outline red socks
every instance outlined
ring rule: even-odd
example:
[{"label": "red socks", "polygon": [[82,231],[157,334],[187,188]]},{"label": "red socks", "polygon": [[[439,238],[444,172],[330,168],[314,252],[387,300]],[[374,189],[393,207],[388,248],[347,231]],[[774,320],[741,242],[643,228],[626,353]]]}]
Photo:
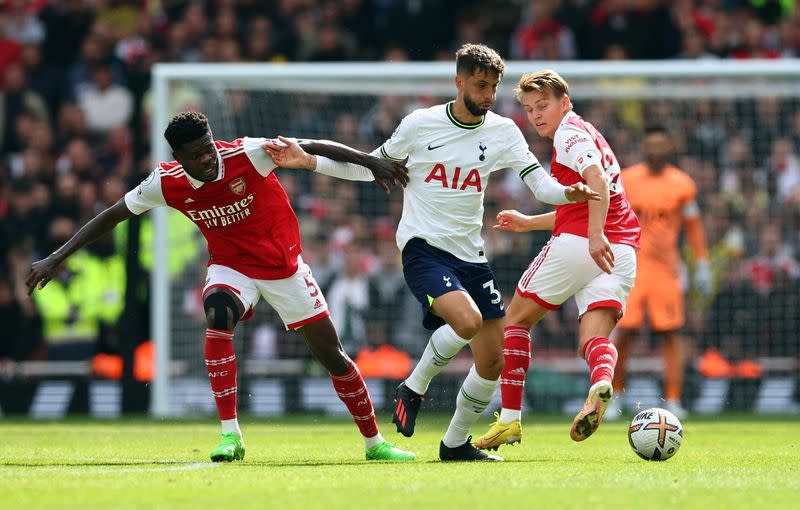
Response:
[{"label": "red socks", "polygon": [[237,378],[237,365],[232,340],[234,331],[228,330],[206,329],[205,358],[212,392],[215,398],[220,419],[227,420],[236,418]]},{"label": "red socks", "polygon": [[340,399],[347,407],[362,435],[368,438],[376,436],[379,432],[372,403],[365,383],[355,363],[351,362],[349,370],[341,375],[331,375],[333,386]]},{"label": "red socks", "polygon": [[529,367],[531,356],[531,350],[530,329],[518,326],[509,326],[504,329],[503,355],[505,363],[500,380],[503,409],[521,410],[523,397],[525,377]]},{"label": "red socks", "polygon": [[614,372],[618,357],[617,349],[607,338],[599,337],[592,337],[585,345],[583,355],[590,369],[590,377],[592,385],[601,380],[613,381]]}]

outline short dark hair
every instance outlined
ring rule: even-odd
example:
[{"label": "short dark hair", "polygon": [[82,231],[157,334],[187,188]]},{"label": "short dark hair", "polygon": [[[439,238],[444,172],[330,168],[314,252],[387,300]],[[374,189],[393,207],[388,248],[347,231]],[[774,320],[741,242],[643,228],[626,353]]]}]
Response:
[{"label": "short dark hair", "polygon": [[479,71],[489,72],[493,72],[502,78],[505,68],[505,64],[503,60],[497,52],[485,45],[468,43],[462,46],[456,53],[456,68],[457,74],[467,73],[470,76]]},{"label": "short dark hair", "polygon": [[645,136],[653,134],[662,134],[668,136],[670,135],[669,131],[664,124],[653,124],[648,124],[645,128],[644,132]]},{"label": "short dark hair", "polygon": [[209,122],[206,116],[199,112],[189,111],[179,113],[171,119],[164,133],[164,136],[174,151],[178,149],[184,144],[196,140],[206,135],[210,130]]}]

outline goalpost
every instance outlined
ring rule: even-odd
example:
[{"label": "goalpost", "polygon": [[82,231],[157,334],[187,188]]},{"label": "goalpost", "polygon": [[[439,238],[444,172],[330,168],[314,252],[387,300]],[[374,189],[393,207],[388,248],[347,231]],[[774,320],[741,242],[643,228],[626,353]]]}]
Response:
[{"label": "goalpost", "polygon": [[[726,291],[734,266],[745,271],[748,258],[759,253],[761,227],[768,221],[780,221],[781,244],[797,243],[798,219],[781,208],[798,207],[780,186],[785,183],[774,167],[785,142],[800,145],[800,67],[793,59],[770,61],[523,62],[508,62],[494,111],[526,125],[522,110],[513,102],[512,89],[523,73],[545,68],[554,69],[568,80],[576,110],[603,131],[624,166],[636,163],[643,127],[652,122],[664,123],[679,139],[677,162],[698,181],[699,196],[712,249],[717,295]],[[151,142],[153,163],[172,159],[163,132],[171,115],[186,108],[198,109],[208,115],[216,139],[227,140],[242,136],[286,136],[328,138],[371,150],[390,135],[400,117],[414,108],[445,102],[455,97],[454,63],[300,63],[296,64],[157,64],[153,71]],[[202,321],[192,289],[202,284],[205,247],[196,234],[175,238],[167,226],[182,224],[163,207],[151,212],[154,229],[151,299],[152,336],[156,347],[156,368],[150,412],[156,417],[214,409],[202,361]],[[363,244],[364,251],[377,251],[375,236],[381,227],[396,225],[396,211],[366,185],[315,184],[308,176],[281,171],[278,178],[287,179],[301,222],[305,244],[313,244],[309,237],[346,245],[350,236]],[[752,409],[795,405],[792,374],[798,360],[798,308],[789,308],[795,294],[771,303],[777,308],[768,337],[747,338],[732,325],[715,323],[706,302],[688,287],[687,307],[708,310],[686,329],[700,355],[707,348],[718,348],[732,359],[759,359],[761,368],[784,378],[771,380],[769,392],[786,398],[751,404]],[[249,362],[253,373],[301,373],[303,355],[292,355],[276,320],[259,304],[260,321],[244,333],[254,354]],[[513,278],[525,270],[520,261],[535,251],[535,241],[498,236],[485,228],[490,257],[507,295],[513,291]],[[573,316],[566,316],[561,333],[544,330],[543,350],[554,355],[550,368],[565,374],[580,372],[579,360],[557,354],[574,348]],[[538,208],[511,176],[500,173],[488,190],[487,218],[493,217],[499,206]],[[723,409],[730,396],[728,391],[744,392],[734,387],[707,392],[701,382],[692,407],[704,413]],[[549,146],[523,126],[537,158],[549,167]],[[274,411],[304,409],[282,399],[290,392],[274,385],[259,386],[283,403]],[[330,215],[343,215],[358,226],[331,231],[330,216],[320,219],[316,206]],[[660,376],[659,357],[647,356],[638,360],[638,370]],[[396,333],[400,343],[427,340],[420,331],[408,328]],[[735,321],[750,303],[736,309],[735,295],[723,310]],[[188,260],[175,260],[177,249],[189,243],[197,245]],[[306,258],[321,258],[328,244]],[[275,362],[276,355],[291,358],[286,365]],[[370,318],[356,317],[368,328]],[[363,226],[369,235],[356,235]],[[794,292],[779,284],[780,292]]]}]

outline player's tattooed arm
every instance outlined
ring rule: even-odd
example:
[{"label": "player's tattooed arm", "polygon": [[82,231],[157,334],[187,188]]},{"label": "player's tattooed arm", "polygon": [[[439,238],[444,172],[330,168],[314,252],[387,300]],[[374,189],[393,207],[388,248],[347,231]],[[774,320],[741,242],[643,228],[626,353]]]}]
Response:
[{"label": "player's tattooed arm", "polygon": [[117,224],[130,218],[134,214],[127,208],[124,198],[102,212],[87,223],[70,239],[46,258],[33,263],[25,282],[29,296],[37,286],[40,290],[51,280],[64,260],[70,255],[98,238],[114,229]]},{"label": "player's tattooed arm", "polygon": [[[404,187],[409,181],[407,168],[401,163],[384,159],[361,152],[339,143],[326,140],[295,140],[279,136],[277,140],[271,140],[265,143],[264,147],[269,153],[275,163],[288,168],[307,168],[338,177],[356,180],[370,180],[375,179],[387,194],[396,183]],[[345,169],[330,168],[327,164],[323,170],[319,161],[316,156],[320,156],[338,162],[354,164],[368,169],[371,173],[370,178],[365,178]]]},{"label": "player's tattooed arm", "polygon": [[552,212],[531,216],[523,214],[515,210],[503,210],[497,214],[497,224],[492,227],[495,230],[500,230],[514,232],[525,232],[543,230],[552,230],[555,222],[555,211]]}]

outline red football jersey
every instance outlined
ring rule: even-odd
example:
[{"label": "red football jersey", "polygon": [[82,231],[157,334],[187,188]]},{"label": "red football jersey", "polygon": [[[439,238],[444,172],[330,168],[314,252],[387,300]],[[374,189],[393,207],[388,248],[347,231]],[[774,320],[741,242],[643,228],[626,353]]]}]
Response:
[{"label": "red football jersey", "polygon": [[214,141],[218,152],[219,170],[218,178],[211,182],[197,181],[186,174],[180,164],[174,161],[162,163],[135,189],[125,195],[126,204],[133,213],[139,214],[157,206],[166,205],[178,210],[198,226],[208,242],[209,264],[222,264],[252,278],[262,280],[286,279],[297,271],[297,260],[302,251],[299,223],[284,190],[273,173],[275,165],[261,146],[264,138],[241,138],[230,142]]},{"label": "red football jersey", "polygon": [[[622,183],[619,164],[614,154],[604,137],[589,123],[573,112],[569,112],[562,120],[554,136],[553,153],[551,164],[551,174],[562,185],[569,186],[579,182],[586,183],[582,176],[583,170],[595,164],[600,164],[608,176],[609,180],[610,199],[604,232],[609,242],[626,244],[639,248],[640,224],[626,197]],[[585,201],[557,206],[553,235],[568,233],[584,237],[588,237],[588,206]]]}]

